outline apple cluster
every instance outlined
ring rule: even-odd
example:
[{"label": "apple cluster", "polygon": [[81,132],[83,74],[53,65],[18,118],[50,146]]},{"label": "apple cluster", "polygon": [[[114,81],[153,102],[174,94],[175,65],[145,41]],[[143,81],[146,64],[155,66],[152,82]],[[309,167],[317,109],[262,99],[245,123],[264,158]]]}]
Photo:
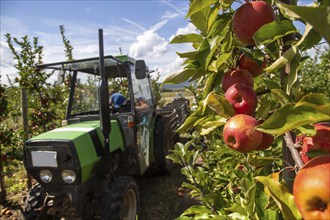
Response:
[{"label": "apple cluster", "polygon": [[[240,152],[245,153],[255,150],[265,150],[271,145],[274,139],[273,136],[259,131],[254,128],[262,122],[256,119],[254,115],[258,102],[257,96],[253,88],[254,84],[253,78],[262,74],[263,70],[267,65],[267,58],[265,57],[261,65],[243,53],[238,60],[238,65],[224,74],[222,81],[222,87],[225,93],[225,97],[231,104],[235,111],[235,115],[228,120],[225,125],[223,131],[223,137],[226,144],[230,147]],[[295,178],[293,186],[293,196],[298,209],[302,215],[303,219],[330,219],[330,122],[314,124],[314,128],[316,132],[314,136],[299,135],[296,140],[301,146],[300,154],[305,165],[300,169]],[[255,44],[253,37],[260,27],[275,20],[275,16],[273,8],[267,3],[263,1],[247,2],[237,9],[234,15],[232,23],[232,27],[234,35],[237,41],[246,47],[253,48]]]},{"label": "apple cluster", "polygon": [[[257,94],[255,92],[253,88],[254,83],[252,74],[249,66],[244,66],[244,70],[241,65],[236,69],[231,70],[225,73],[222,82],[222,87],[225,92],[225,97],[232,105],[235,111],[235,115],[226,122],[223,131],[223,137],[226,144],[230,147],[242,153],[246,153],[255,150],[264,150],[271,146],[274,139],[272,135],[264,133],[255,129],[260,123],[253,115],[254,115],[258,102]],[[256,61],[250,60],[249,62],[254,62]],[[262,67],[258,67],[260,68],[262,73]],[[244,55],[240,56],[244,58]]]},{"label": "apple cluster", "polygon": [[[235,115],[226,122],[223,131],[224,142],[230,147],[240,152],[245,153],[255,150],[264,150],[270,147],[274,139],[273,136],[259,131],[254,128],[261,123],[253,116],[257,107],[258,101],[257,95],[254,90],[254,78],[262,74],[267,64],[267,59],[265,56],[262,65],[260,65],[254,60],[243,53],[238,60],[238,66],[226,72],[222,79],[222,87],[225,93],[225,97],[232,105],[235,111]],[[236,39],[244,45],[249,46],[253,46],[255,43],[253,39],[253,36],[260,27],[275,20],[275,15],[273,9],[268,3],[261,1],[255,1],[243,4],[235,13],[233,19],[233,31]]]}]

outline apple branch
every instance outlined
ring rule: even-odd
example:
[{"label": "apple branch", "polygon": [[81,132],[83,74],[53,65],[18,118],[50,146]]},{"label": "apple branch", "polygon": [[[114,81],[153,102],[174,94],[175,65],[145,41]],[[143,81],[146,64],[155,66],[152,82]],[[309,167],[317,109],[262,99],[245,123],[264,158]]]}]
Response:
[{"label": "apple branch", "polygon": [[304,165],[302,161],[298,151],[295,144],[292,139],[290,132],[285,132],[284,139],[286,143],[286,145],[289,149],[291,153],[292,158],[295,162],[299,170],[300,169],[304,166],[302,165]]}]

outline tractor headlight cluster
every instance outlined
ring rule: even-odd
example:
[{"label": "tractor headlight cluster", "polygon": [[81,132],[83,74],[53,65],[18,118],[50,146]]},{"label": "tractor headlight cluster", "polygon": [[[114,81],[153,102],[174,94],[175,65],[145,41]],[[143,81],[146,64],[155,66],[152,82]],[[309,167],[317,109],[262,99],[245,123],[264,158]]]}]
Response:
[{"label": "tractor headlight cluster", "polygon": [[69,184],[73,183],[76,179],[76,173],[72,170],[63,170],[61,174],[62,176],[63,181]]},{"label": "tractor headlight cluster", "polygon": [[45,182],[43,183],[48,183],[52,181],[53,177],[52,172],[50,170],[44,169],[42,170],[41,170],[39,174],[41,181]]}]

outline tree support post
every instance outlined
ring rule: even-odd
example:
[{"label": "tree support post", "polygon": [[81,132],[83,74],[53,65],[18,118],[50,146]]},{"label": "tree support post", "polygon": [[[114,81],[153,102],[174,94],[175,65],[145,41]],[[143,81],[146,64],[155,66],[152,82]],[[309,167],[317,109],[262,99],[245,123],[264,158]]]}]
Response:
[{"label": "tree support post", "polygon": [[[24,141],[25,141],[30,138],[29,137],[28,119],[28,104],[27,93],[26,89],[22,88],[21,91],[21,96],[22,114],[23,129],[24,133]],[[27,185],[29,189],[32,187],[32,181],[31,177],[27,172]]]}]

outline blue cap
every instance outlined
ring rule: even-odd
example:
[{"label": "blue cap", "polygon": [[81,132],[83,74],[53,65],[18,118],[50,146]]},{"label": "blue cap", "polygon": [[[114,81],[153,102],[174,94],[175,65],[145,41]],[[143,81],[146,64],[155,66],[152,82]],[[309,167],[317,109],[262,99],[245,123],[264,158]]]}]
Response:
[{"label": "blue cap", "polygon": [[124,106],[124,104],[126,100],[125,96],[119,93],[114,93],[111,97],[111,101],[113,104],[115,108],[120,108],[123,104]]}]

